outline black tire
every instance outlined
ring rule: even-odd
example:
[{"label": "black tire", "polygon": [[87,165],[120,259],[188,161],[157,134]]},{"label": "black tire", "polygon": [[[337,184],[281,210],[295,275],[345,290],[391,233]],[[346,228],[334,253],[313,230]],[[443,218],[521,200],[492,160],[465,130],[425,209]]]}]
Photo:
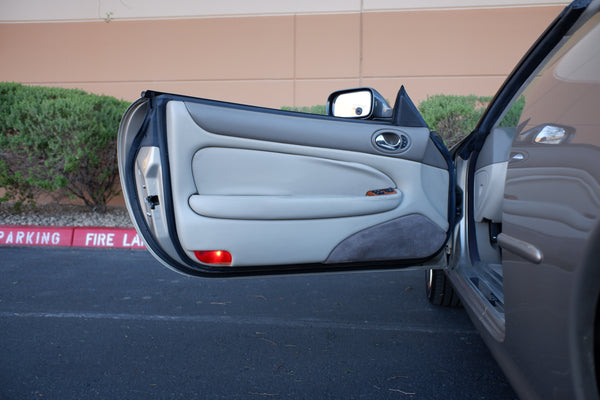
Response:
[{"label": "black tire", "polygon": [[430,270],[432,269],[426,271],[426,294],[429,301],[434,305],[446,307],[456,307],[460,306],[460,300],[450,281],[443,270]]}]

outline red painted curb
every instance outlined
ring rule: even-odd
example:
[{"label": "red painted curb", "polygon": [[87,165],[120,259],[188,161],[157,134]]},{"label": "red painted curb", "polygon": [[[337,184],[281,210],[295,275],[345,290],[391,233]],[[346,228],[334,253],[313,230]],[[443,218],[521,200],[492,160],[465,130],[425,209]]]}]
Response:
[{"label": "red painted curb", "polygon": [[25,226],[0,226],[0,245],[42,246],[72,246],[73,228]]},{"label": "red painted curb", "polygon": [[134,228],[127,228],[87,227],[63,227],[41,226],[4,226],[0,225],[0,246],[43,246],[66,247],[111,248],[121,248],[142,249],[146,248]]},{"label": "red painted curb", "polygon": [[95,228],[82,227],[80,228],[74,228],[72,244],[73,247],[98,247],[102,248],[106,247],[119,248],[136,248],[141,249],[145,248],[143,242],[134,229],[128,228]]}]

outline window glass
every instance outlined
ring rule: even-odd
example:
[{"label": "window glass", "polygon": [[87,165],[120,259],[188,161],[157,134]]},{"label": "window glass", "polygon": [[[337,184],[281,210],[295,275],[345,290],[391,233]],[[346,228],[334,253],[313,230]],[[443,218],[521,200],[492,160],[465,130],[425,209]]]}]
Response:
[{"label": "window glass", "polygon": [[568,41],[525,86],[497,123],[496,127],[515,127],[515,140],[534,144],[589,143],[594,141],[600,121],[600,113],[597,108],[600,103],[600,49],[597,44],[600,40],[600,29],[599,18],[593,18],[572,37]]}]

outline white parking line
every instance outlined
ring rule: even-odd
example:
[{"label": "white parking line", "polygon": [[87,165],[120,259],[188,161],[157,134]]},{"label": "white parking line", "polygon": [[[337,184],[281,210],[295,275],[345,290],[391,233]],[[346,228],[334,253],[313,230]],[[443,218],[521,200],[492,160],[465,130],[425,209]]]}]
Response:
[{"label": "white parking line", "polygon": [[195,323],[208,323],[213,324],[218,323],[225,324],[273,326],[296,328],[311,328],[357,330],[374,331],[387,331],[411,333],[445,334],[462,335],[475,335],[479,333],[474,329],[461,329],[427,326],[372,323],[368,321],[358,323],[354,322],[340,322],[317,319],[305,319],[293,320],[268,317],[224,316],[200,315],[153,315],[118,313],[63,312],[0,312],[0,318],[44,318],[67,319],[96,319],[142,321],[186,322]]}]

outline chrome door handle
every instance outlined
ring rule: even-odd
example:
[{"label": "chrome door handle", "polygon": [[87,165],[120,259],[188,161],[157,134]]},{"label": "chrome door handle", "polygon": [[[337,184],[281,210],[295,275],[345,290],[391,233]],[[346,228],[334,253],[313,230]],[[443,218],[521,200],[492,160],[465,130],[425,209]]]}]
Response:
[{"label": "chrome door handle", "polygon": [[392,132],[385,132],[376,136],[374,141],[377,146],[385,150],[391,151],[395,151],[406,147],[408,143],[408,139],[404,135],[400,135]]}]

